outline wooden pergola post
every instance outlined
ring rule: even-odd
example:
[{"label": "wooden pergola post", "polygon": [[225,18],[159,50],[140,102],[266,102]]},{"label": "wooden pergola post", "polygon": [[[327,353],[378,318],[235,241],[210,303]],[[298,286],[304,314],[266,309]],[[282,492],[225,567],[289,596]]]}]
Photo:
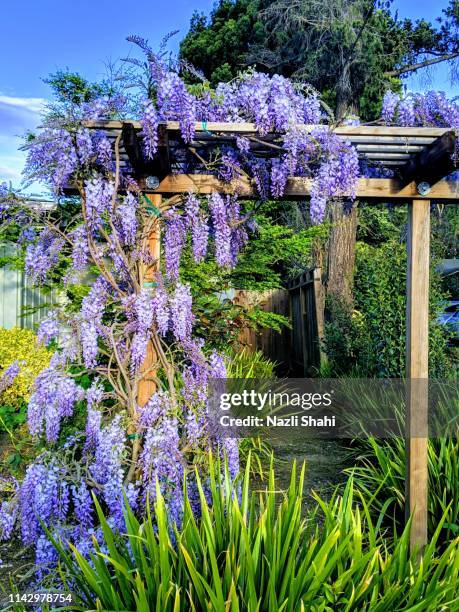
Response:
[{"label": "wooden pergola post", "polygon": [[430,200],[416,199],[409,204],[407,250],[407,308],[406,331],[406,375],[408,388],[406,414],[406,458],[407,462],[406,481],[406,518],[412,517],[412,525],[410,539],[410,550],[422,548],[427,542],[428,494],[428,437],[428,338],[429,316],[429,280],[430,258],[429,250],[430,236]]},{"label": "wooden pergola post", "polygon": [[[154,373],[152,369],[156,361],[156,354],[151,339],[147,347],[147,352],[145,360],[141,367],[141,373],[145,375],[139,382],[137,403],[141,408],[147,403],[156,390],[156,384],[153,378]],[[159,268],[160,250],[160,246],[159,223],[157,223],[155,229],[148,238],[148,249],[155,263],[146,268],[143,279],[143,287],[151,287],[155,280],[155,274]],[[151,203],[153,207],[160,209],[163,197],[159,194],[146,194],[145,196]]]}]

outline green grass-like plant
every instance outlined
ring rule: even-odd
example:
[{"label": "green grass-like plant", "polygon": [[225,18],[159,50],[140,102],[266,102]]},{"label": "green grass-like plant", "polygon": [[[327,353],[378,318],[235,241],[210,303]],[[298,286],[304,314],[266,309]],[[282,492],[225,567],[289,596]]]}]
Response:
[{"label": "green grass-like plant", "polygon": [[[356,486],[366,498],[373,498],[372,506],[375,511],[384,515],[384,519],[401,527],[404,521],[406,460],[405,441],[401,436],[393,439],[379,440],[372,438],[359,440],[360,453],[357,466],[346,471],[354,475]],[[436,531],[438,523],[442,521],[441,541],[448,541],[455,538],[459,532],[459,440],[455,438],[437,438],[428,440],[428,467],[429,471],[428,490],[428,505],[429,535]]]},{"label": "green grass-like plant", "polygon": [[294,465],[288,490],[282,492],[277,489],[272,465],[265,486],[259,491],[250,491],[250,456],[242,480],[234,486],[225,470],[222,478],[220,461],[210,458],[209,503],[199,480],[200,518],[196,518],[186,495],[183,520],[179,530],[170,526],[164,501],[158,489],[155,500],[144,521],[140,522],[128,508],[126,512],[126,534],[115,536],[98,505],[97,509],[103,532],[103,542],[94,542],[95,552],[86,560],[75,547],[55,542],[60,558],[62,578],[79,594],[79,606],[72,606],[73,610],[199,611],[327,611],[448,610],[456,607],[459,595],[459,541],[453,539],[440,554],[436,552],[437,542],[446,520],[442,518],[420,560],[409,553],[409,524],[400,534],[388,539],[382,515],[375,521],[371,508],[364,495],[356,491],[352,477],[341,492],[336,492],[328,502],[314,494],[316,505],[314,510],[305,510],[303,502],[304,467],[298,472]]}]

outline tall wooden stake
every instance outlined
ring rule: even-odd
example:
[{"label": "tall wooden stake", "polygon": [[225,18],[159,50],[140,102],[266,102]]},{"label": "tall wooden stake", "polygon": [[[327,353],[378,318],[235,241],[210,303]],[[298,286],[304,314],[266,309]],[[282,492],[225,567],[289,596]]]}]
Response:
[{"label": "tall wooden stake", "polygon": [[410,541],[411,550],[422,548],[427,542],[427,498],[428,476],[427,432],[428,424],[428,331],[429,309],[429,282],[430,200],[413,200],[409,207],[408,224],[407,256],[407,320],[406,343],[406,376],[408,384],[407,407],[407,443],[406,510],[407,518],[412,516],[412,525]]},{"label": "tall wooden stake", "polygon": [[[142,373],[150,372],[139,382],[138,393],[138,405],[142,407],[147,403],[156,390],[156,384],[152,377],[154,373],[150,370],[156,361],[156,354],[151,341],[147,345],[147,352],[145,360],[141,368]],[[153,259],[157,262],[155,265],[147,267],[143,280],[144,286],[155,281],[155,273],[159,267],[160,245],[159,224],[157,229],[150,234],[148,241],[148,249]],[[153,194],[144,196],[151,202],[153,206],[159,209],[161,206],[162,196],[158,194]]]}]

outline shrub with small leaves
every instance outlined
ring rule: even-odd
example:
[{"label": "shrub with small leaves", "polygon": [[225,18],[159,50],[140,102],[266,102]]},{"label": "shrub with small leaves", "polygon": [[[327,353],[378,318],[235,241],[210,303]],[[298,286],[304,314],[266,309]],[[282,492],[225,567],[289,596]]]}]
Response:
[{"label": "shrub with small leaves", "polygon": [[39,373],[48,366],[53,352],[37,342],[37,338],[33,331],[16,327],[9,330],[0,327],[0,375],[15,362],[19,362],[19,373],[8,387],[2,393],[0,399],[1,404],[11,406],[18,407],[25,403],[29,400],[33,383]]}]

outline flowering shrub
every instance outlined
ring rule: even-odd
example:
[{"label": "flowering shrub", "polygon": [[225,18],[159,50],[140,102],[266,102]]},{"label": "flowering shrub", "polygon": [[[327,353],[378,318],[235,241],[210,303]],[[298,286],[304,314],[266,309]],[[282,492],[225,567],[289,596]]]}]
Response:
[{"label": "flowering shrub", "polygon": [[1,404],[16,407],[28,402],[34,381],[38,374],[48,366],[52,355],[51,351],[37,342],[37,337],[31,330],[16,328],[8,330],[0,327],[0,376],[5,376],[6,371],[15,363],[17,368],[17,373],[1,390]]}]

